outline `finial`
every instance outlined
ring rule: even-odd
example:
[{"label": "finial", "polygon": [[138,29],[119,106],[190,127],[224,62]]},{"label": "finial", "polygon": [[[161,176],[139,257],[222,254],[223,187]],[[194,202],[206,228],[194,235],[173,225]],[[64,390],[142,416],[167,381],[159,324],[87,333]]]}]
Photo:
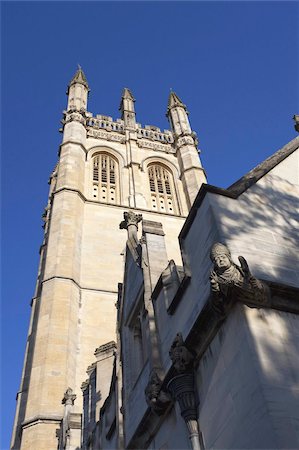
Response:
[{"label": "finial", "polygon": [[81,84],[87,88],[89,92],[89,88],[87,80],[83,71],[80,65],[81,64],[78,64],[78,68],[75,74],[69,84],[69,87],[74,84],[78,83]]},{"label": "finial", "polygon": [[297,132],[299,132],[299,115],[295,115],[294,114],[293,119],[295,122],[295,123],[294,127]]}]

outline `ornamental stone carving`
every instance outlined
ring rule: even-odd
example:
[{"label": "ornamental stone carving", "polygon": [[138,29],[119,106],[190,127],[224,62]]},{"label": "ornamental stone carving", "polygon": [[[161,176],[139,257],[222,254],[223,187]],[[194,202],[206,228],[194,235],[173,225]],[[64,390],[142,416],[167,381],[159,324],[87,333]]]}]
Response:
[{"label": "ornamental stone carving", "polygon": [[134,225],[136,228],[137,229],[138,228],[138,224],[142,219],[142,214],[135,214],[133,211],[129,210],[128,212],[124,212],[124,219],[120,224],[120,229],[125,229],[129,230],[130,226]]},{"label": "ornamental stone carving", "polygon": [[251,274],[246,259],[240,255],[238,258],[241,266],[236,265],[232,260],[230,251],[226,246],[220,243],[215,243],[212,247],[210,253],[210,257],[214,265],[210,275],[210,279],[212,294],[212,304],[215,310],[221,313],[225,313],[227,308],[234,300],[253,301],[264,304],[268,302],[268,291],[266,285]]},{"label": "ornamental stone carving", "polygon": [[121,143],[125,143],[125,138],[122,133],[118,134],[117,134],[105,131],[97,130],[91,129],[93,128],[88,128],[87,135],[88,137],[92,137],[98,139],[104,139],[110,141],[118,142]]},{"label": "ornamental stone carving", "polygon": [[75,121],[76,121],[84,125],[85,127],[86,123],[86,112],[83,108],[79,111],[75,109],[71,109],[67,111],[65,111],[63,112],[64,116],[63,120],[60,122],[64,125],[70,122]]},{"label": "ornamental stone carving", "polygon": [[141,148],[147,148],[151,149],[155,151],[162,151],[168,153],[175,153],[175,149],[170,145],[165,143],[157,143],[149,141],[137,139],[137,145]]},{"label": "ornamental stone carving", "polygon": [[137,250],[139,243],[137,235],[138,228],[138,224],[142,219],[142,215],[140,214],[135,214],[133,211],[129,210],[131,211],[124,212],[124,220],[120,223],[119,228],[122,229],[127,229],[128,235],[127,244],[135,261],[138,262],[139,260],[139,254]]},{"label": "ornamental stone carving", "polygon": [[163,414],[171,402],[171,398],[162,388],[162,382],[156,371],[152,371],[148,384],[145,390],[145,394],[147,403],[155,413],[159,415]]},{"label": "ornamental stone carving", "polygon": [[192,136],[191,135],[187,135],[185,136],[179,137],[176,144],[177,144],[178,149],[179,148],[185,145],[195,145],[195,142]]},{"label": "ornamental stone carving", "polygon": [[73,390],[69,387],[66,391],[62,400],[62,404],[66,405],[65,406],[69,405],[73,406],[74,404],[75,398],[76,400],[76,396],[77,395],[73,394]]},{"label": "ornamental stone carving", "polygon": [[177,373],[184,373],[193,369],[194,356],[186,347],[181,333],[178,333],[171,346],[169,353],[171,359],[174,367]]}]

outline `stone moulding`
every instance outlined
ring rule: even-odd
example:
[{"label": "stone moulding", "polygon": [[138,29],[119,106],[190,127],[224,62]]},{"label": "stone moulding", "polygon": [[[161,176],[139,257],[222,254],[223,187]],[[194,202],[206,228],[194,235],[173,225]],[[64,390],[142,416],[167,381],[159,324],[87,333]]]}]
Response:
[{"label": "stone moulding", "polygon": [[51,416],[43,415],[37,415],[33,417],[26,420],[27,421],[22,422],[22,428],[25,428],[36,424],[40,422],[43,422],[56,423],[60,424],[63,418],[62,414],[61,416],[55,415]]},{"label": "stone moulding", "polygon": [[106,131],[96,130],[88,128],[87,131],[87,135],[89,138],[102,139],[109,141],[113,141],[118,142],[122,144],[124,144],[126,140],[123,134],[117,134]]},{"label": "stone moulding", "polygon": [[152,150],[156,151],[160,151],[168,153],[176,153],[176,151],[171,145],[164,143],[158,143],[150,141],[147,141],[143,139],[141,140],[137,140],[137,143],[138,147],[151,149]]}]

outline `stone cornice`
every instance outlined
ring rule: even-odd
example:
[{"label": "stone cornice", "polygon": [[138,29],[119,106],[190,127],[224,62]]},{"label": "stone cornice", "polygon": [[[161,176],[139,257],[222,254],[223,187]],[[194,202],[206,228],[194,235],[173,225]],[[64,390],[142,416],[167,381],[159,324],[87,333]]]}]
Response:
[{"label": "stone cornice", "polygon": [[[69,187],[62,187],[58,189],[51,195],[55,195],[65,191],[73,193],[76,193],[83,201],[87,203],[96,205],[100,205],[104,207],[120,208],[123,210],[128,210],[128,211],[133,208],[127,205],[121,204],[115,204],[103,203],[99,201],[88,199],[77,189],[76,189]],[[134,208],[134,211],[138,211],[151,214],[170,217],[180,218],[183,220],[185,220],[187,216],[174,214],[160,213],[162,212],[152,210],[150,209]]]},{"label": "stone cornice", "polygon": [[182,178],[183,174],[191,170],[198,170],[204,173],[205,177],[206,175],[206,173],[203,167],[200,167],[192,165],[192,166],[189,167],[183,170],[180,178]]},{"label": "stone cornice", "polygon": [[79,289],[106,293],[117,294],[118,292],[119,291],[107,290],[94,288],[81,286],[77,281],[70,277],[65,277],[56,275],[45,279],[40,282],[43,284],[47,282],[52,280],[56,280],[69,281],[75,284]]},{"label": "stone cornice", "polygon": [[81,143],[76,141],[71,140],[67,140],[67,141],[61,143],[59,147],[58,156],[60,156],[61,150],[63,146],[70,144],[74,144],[82,148],[85,153],[89,152],[88,151],[85,146]]},{"label": "stone cornice", "polygon": [[56,423],[60,424],[61,421],[63,417],[59,415],[52,415],[54,416],[48,415],[50,416],[44,415],[36,415],[24,421],[21,425],[23,429],[30,426],[36,425],[40,422],[45,423],[43,422]]}]

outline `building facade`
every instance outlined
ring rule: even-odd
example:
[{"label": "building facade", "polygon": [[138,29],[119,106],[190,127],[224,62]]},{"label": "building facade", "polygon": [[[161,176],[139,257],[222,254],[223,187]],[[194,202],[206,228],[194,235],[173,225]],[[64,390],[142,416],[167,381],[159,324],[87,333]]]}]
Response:
[{"label": "building facade", "polygon": [[[59,438],[63,420],[72,409],[72,448],[79,448],[81,444],[81,425],[82,417],[81,385],[86,377],[86,369],[92,360],[95,349],[116,340],[116,308],[118,284],[122,279],[126,235],[119,227],[124,211],[132,210],[148,220],[161,222],[167,235],[166,240],[171,258],[181,259],[177,237],[201,184],[207,180],[198,155],[196,135],[191,129],[185,106],[175,93],[170,93],[167,114],[171,129],[162,131],[154,126],[142,126],[137,122],[133,96],[129,89],[124,89],[120,106],[121,117],[114,121],[110,116],[92,115],[87,109],[89,86],[80,67],[67,88],[68,102],[63,118],[62,138],[58,162],[49,180],[50,187],[48,202],[43,215],[45,233],[40,252],[40,262],[36,288],[32,302],[32,311],[21,383],[17,398],[17,407],[11,449],[56,449],[58,444],[63,449],[66,441]],[[109,391],[110,379],[102,388],[102,401]]]},{"label": "building facade", "polygon": [[[299,315],[298,199],[299,195],[299,137],[294,139],[227,189],[208,185],[198,155],[196,135],[191,129],[185,105],[174,92],[170,94],[167,112],[171,130],[161,130],[153,126],[142,127],[136,120],[133,94],[128,89],[124,90],[120,104],[121,118],[115,121],[110,117],[87,112],[88,84],[80,68],[70,83],[68,90],[68,104],[63,121],[63,136],[58,163],[50,178],[50,193],[44,216],[45,233],[35,294],[32,303],[32,314],[11,448],[24,450],[169,449],[282,449],[299,448]],[[295,116],[298,131],[299,116]]]},{"label": "building facade", "polygon": [[87,381],[82,386],[84,401],[83,449],[112,449],[117,448],[140,449],[293,449],[299,447],[299,333],[299,258],[298,254],[299,192],[299,140],[298,136],[226,190],[206,184],[202,186],[179,235],[182,265],[168,258],[162,223],[139,218],[134,213],[124,216],[125,222],[130,221],[136,234],[139,220],[142,236],[139,241],[128,234],[123,284],[119,289],[117,329],[118,333],[117,349],[111,357],[111,382],[109,394],[99,412],[95,414],[97,400],[94,394],[100,390],[98,353],[96,362],[89,368]]}]

